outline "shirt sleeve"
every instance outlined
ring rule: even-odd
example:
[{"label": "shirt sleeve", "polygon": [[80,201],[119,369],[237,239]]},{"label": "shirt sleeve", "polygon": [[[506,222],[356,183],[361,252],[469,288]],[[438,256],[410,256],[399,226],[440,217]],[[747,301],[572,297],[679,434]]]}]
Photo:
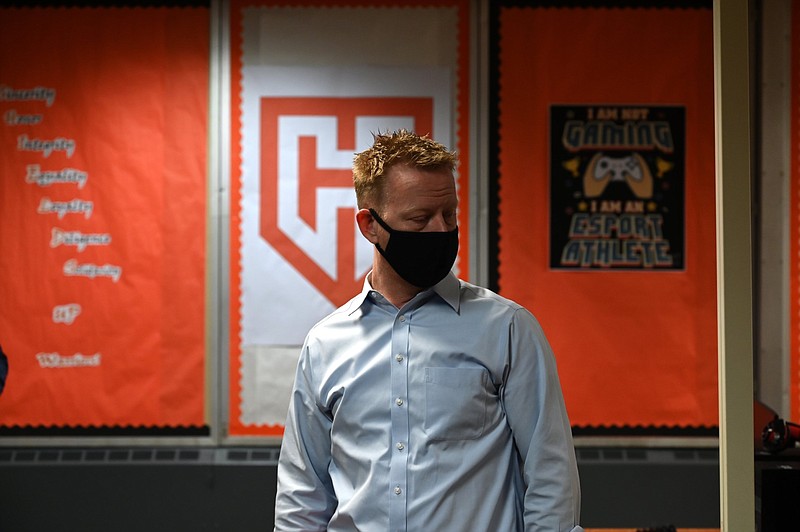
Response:
[{"label": "shirt sleeve", "polygon": [[315,399],[308,344],[306,342],[299,360],[290,402],[278,466],[275,512],[275,531],[325,531],[337,504],[328,470],[330,462],[330,435],[331,421]]},{"label": "shirt sleeve", "polygon": [[530,532],[550,531],[575,532],[582,530],[578,525],[580,510],[580,488],[572,436],[552,350],[538,322],[526,309],[518,309],[513,317],[510,328],[506,377],[503,392],[503,402],[516,447],[523,465],[525,531]]}]

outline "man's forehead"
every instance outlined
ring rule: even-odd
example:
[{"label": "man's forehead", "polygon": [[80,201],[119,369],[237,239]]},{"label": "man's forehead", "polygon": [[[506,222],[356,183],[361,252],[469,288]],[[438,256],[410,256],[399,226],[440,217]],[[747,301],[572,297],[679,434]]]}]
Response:
[{"label": "man's forehead", "polygon": [[385,183],[394,188],[432,186],[447,188],[455,188],[455,179],[453,174],[448,168],[420,168],[403,165],[390,168],[385,177]]}]

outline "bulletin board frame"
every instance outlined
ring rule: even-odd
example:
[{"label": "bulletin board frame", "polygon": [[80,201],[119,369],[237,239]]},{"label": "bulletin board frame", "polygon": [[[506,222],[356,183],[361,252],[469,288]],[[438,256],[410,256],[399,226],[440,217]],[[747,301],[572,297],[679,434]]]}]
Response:
[{"label": "bulletin board frame", "polygon": [[[714,237],[713,33],[710,2],[679,2],[666,5],[656,2],[592,3],[582,2],[512,1],[492,3],[490,50],[490,100],[496,104],[490,111],[490,171],[494,178],[488,204],[495,209],[490,216],[490,287],[530,308],[539,317],[555,351],[575,436],[590,438],[703,438],[712,443],[717,435],[715,244]],[[624,123],[624,111],[651,106],[686,106],[686,186],[686,266],[671,273],[650,266],[626,273],[603,265],[595,269],[553,270],[548,253],[548,231],[553,232],[548,216],[553,208],[550,176],[559,170],[561,178],[571,177],[573,159],[554,160],[549,146],[561,141],[549,129],[548,109],[572,105],[575,120],[580,121],[576,111],[586,105],[618,113]],[[702,100],[678,90],[660,59],[630,58],[648,48],[642,41],[615,60],[616,68],[603,68],[602,52],[613,44],[614,38],[594,40],[588,13],[606,15],[613,35],[640,36],[641,27],[623,26],[627,14],[656,14],[674,20],[678,14],[692,15],[694,35],[705,44],[698,71],[706,74],[696,85],[702,87]],[[668,285],[689,299],[700,314],[690,327],[658,328],[659,333],[646,335],[654,344],[633,339],[635,329],[643,329],[676,301],[648,312],[639,307],[628,291],[633,285],[646,293],[654,287]],[[640,345],[642,349],[627,349],[617,362],[602,357],[613,341],[601,334],[596,324],[616,322],[614,309],[588,305],[588,297],[619,305],[620,316],[628,312],[642,317],[641,327],[630,328],[630,346]],[[661,366],[646,363],[646,347],[674,343],[674,356],[658,356],[676,370],[678,357],[687,355],[687,374],[664,386],[644,368]],[[558,33],[569,27],[581,28],[582,50],[593,49],[592,59],[575,52],[560,56]],[[590,175],[592,155],[600,151],[590,142],[583,151],[576,149],[578,180]],[[630,143],[602,152],[614,165],[642,153]],[[619,79],[644,83],[650,74],[660,78],[649,96],[633,89],[636,83],[614,84],[614,71]],[[523,69],[508,50],[546,50],[527,58]],[[648,404],[649,398],[660,404],[648,413],[627,406]],[[659,210],[659,200],[653,195],[643,207]],[[621,220],[632,212],[614,215],[608,211],[597,216]],[[521,32],[522,20],[533,20],[536,28]],[[621,377],[627,372],[641,375],[635,381]],[[518,148],[524,138],[528,148],[524,153]],[[579,210],[582,204],[556,206]],[[583,80],[581,85],[564,81],[572,78]],[[603,363],[583,361],[582,355]],[[688,343],[678,348],[682,335]],[[554,39],[537,45],[534,40]],[[583,407],[593,404],[600,408],[594,410]],[[638,398],[629,405],[625,397]]]},{"label": "bulletin board frame", "polygon": [[[208,170],[207,151],[211,89],[209,35],[190,28],[191,40],[178,23],[152,35],[147,46],[137,48],[164,54],[143,62],[135,53],[126,71],[132,78],[108,75],[113,68],[105,52],[127,46],[142,16],[158,31],[158,23],[177,15],[186,24],[212,25],[208,1],[119,6],[112,1],[89,10],[78,2],[2,8],[20,18],[58,12],[63,20],[73,6],[76,20],[89,28],[72,48],[84,46],[94,33],[105,39],[114,27],[98,21],[127,17],[128,27],[115,35],[114,46],[90,48],[96,70],[90,76],[83,72],[79,78],[100,90],[87,108],[91,89],[76,95],[72,84],[54,84],[53,95],[40,112],[24,88],[36,79],[13,78],[4,87],[4,104],[14,107],[3,115],[8,128],[43,126],[42,137],[64,131],[64,147],[71,139],[74,150],[64,152],[66,170],[31,176],[25,183],[35,196],[47,193],[36,211],[42,218],[49,213],[45,207],[65,205],[49,240],[52,258],[43,253],[43,267],[52,269],[69,252],[76,254],[64,263],[64,285],[82,283],[83,293],[56,288],[51,327],[76,328],[76,334],[98,345],[89,353],[69,342],[69,334],[41,337],[48,346],[33,357],[52,378],[75,376],[48,391],[34,392],[43,400],[50,396],[53,407],[26,418],[14,405],[14,396],[42,385],[42,379],[28,384],[26,366],[28,348],[18,349],[19,343],[4,345],[10,360],[10,377],[0,407],[6,406],[7,423],[0,429],[1,445],[84,443],[102,445],[111,442],[210,443],[214,412],[208,384],[214,373],[215,353],[207,324],[214,304],[207,302],[214,252],[207,232]],[[164,150],[175,155],[150,166],[150,171],[163,172],[164,180],[139,191],[122,189],[136,186],[142,162],[159,159],[131,138],[121,144],[119,132],[131,130],[148,139],[155,148],[195,135],[182,151],[174,146]],[[137,323],[150,324],[160,311],[161,300],[150,301],[149,312],[138,309],[160,272],[167,306],[185,304],[184,311],[168,311],[155,329],[143,332]],[[159,257],[183,249],[166,270],[153,263],[150,270],[142,272],[139,257]],[[103,393],[109,398],[97,403],[97,412],[78,404],[77,396],[89,397]],[[121,405],[129,399],[153,411],[129,417]],[[159,106],[163,90],[172,99],[178,86],[186,91],[167,110]],[[98,207],[81,220],[65,215],[76,205]],[[59,198],[71,185],[88,198],[63,202]],[[39,70],[43,88],[51,85],[66,62],[53,72]],[[180,199],[171,205],[159,202],[160,186]],[[122,211],[126,201],[131,207],[129,215],[113,221],[108,207]],[[184,220],[192,225],[188,237],[177,211],[182,207],[193,213]],[[36,168],[61,164],[48,151]],[[165,61],[163,80],[176,83],[152,84],[155,72]],[[84,417],[60,417],[58,404],[70,408]],[[106,282],[115,295],[88,289],[90,285]],[[162,130],[140,131],[158,122],[159,113],[165,113]],[[35,150],[16,144],[21,157],[36,157]],[[116,165],[103,165],[111,152],[117,153]],[[78,331],[78,323],[98,329],[91,333]],[[78,372],[95,372],[94,378],[78,379]],[[112,334],[114,324],[126,324],[118,336]],[[91,314],[108,306],[110,317]],[[18,137],[38,135],[20,129]],[[153,230],[153,219],[160,219],[161,228]],[[125,296],[127,292],[140,295],[141,301]],[[114,393],[123,393],[125,401],[113,399]],[[49,327],[33,321],[36,331]],[[136,104],[142,112],[132,119]],[[135,308],[140,320],[128,315]],[[36,122],[24,123],[27,117],[36,117]],[[115,371],[124,377],[114,383]],[[170,377],[159,381],[161,370]],[[121,362],[131,368],[117,370]],[[79,183],[70,176],[84,176]],[[181,280],[169,281],[174,273]],[[40,298],[46,305],[51,296]],[[119,412],[110,406],[120,403]]]},{"label": "bulletin board frame", "polygon": [[[321,271],[324,260],[318,248],[300,243],[299,233],[312,242],[320,235],[308,217],[299,225],[281,215],[284,222],[263,221],[278,212],[314,212],[303,206],[310,196],[303,196],[304,178],[299,173],[299,207],[272,202],[268,212],[261,210],[261,235],[252,240],[252,186],[257,181],[253,138],[271,138],[270,119],[254,128],[251,121],[260,113],[251,102],[260,97],[261,116],[279,116],[284,131],[291,131],[292,124],[313,123],[319,131],[309,135],[321,143],[327,138],[338,138],[338,151],[350,159],[338,162],[338,175],[328,170],[330,185],[352,193],[350,170],[354,148],[348,139],[361,128],[362,141],[368,140],[362,128],[349,126],[350,122],[378,125],[378,117],[410,117],[432,136],[459,152],[460,164],[457,174],[460,201],[459,224],[464,234],[468,234],[473,220],[470,212],[472,95],[471,4],[468,0],[361,2],[330,3],[311,0],[292,3],[244,0],[230,3],[231,159],[230,265],[230,313],[226,380],[224,433],[229,439],[245,441],[253,437],[281,438],[285,409],[275,409],[287,399],[303,334],[319,319],[358,292],[366,269],[354,284],[333,267]],[[324,66],[312,57],[303,59],[303,50],[294,50],[290,61],[276,47],[248,48],[248,32],[265,31],[273,16],[284,23],[272,30],[279,34],[304,9],[313,22],[319,11],[326,14],[319,31],[324,35],[337,7],[343,7],[336,24],[349,27],[357,17],[398,17],[392,22],[412,24],[414,19],[447,20],[448,49],[440,63],[410,53],[412,46],[392,59],[375,55],[375,47],[360,47],[359,54],[371,56],[363,66],[353,62]],[[283,151],[273,154],[261,144],[261,199],[277,185],[279,198],[292,198],[279,180],[269,180],[264,165],[283,164]],[[460,275],[468,276],[472,261],[469,239],[462,241],[457,267]],[[338,215],[324,224],[339,228],[339,240],[347,237],[340,227],[354,222],[342,203]],[[250,274],[267,262],[276,281],[259,286],[265,276]],[[361,269],[371,263],[372,250],[356,235],[356,248],[369,248],[361,256]],[[354,26],[348,33],[364,31],[363,39],[378,38],[366,25]],[[284,317],[316,316],[313,320],[300,325],[283,321]],[[314,310],[294,308],[296,298],[307,300]],[[322,194],[316,194],[316,213],[327,208]],[[359,261],[359,249],[355,250],[356,259],[339,260],[339,268]],[[281,312],[270,310],[271,300],[284,301]],[[431,123],[423,117],[430,102],[433,113]],[[325,134],[325,124],[339,123],[336,130]],[[400,41],[387,38],[382,31],[381,41]],[[276,52],[274,57],[263,51],[268,48]],[[349,247],[340,245],[338,254]]]}]

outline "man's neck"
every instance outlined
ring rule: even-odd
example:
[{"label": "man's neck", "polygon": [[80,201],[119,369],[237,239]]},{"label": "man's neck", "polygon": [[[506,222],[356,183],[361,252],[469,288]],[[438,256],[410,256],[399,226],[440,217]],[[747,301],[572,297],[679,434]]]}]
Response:
[{"label": "man's neck", "polygon": [[402,279],[384,260],[376,260],[373,265],[373,269],[370,275],[370,285],[398,309],[401,308],[418,294],[424,290],[411,284]]}]

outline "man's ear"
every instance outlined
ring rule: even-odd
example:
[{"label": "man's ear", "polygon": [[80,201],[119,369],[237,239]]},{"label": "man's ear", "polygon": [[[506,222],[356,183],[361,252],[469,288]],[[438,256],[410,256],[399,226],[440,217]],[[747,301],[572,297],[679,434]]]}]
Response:
[{"label": "man's ear", "polygon": [[359,209],[356,214],[356,219],[360,232],[367,240],[373,244],[378,243],[378,238],[375,229],[376,223],[374,218],[368,209]]}]

